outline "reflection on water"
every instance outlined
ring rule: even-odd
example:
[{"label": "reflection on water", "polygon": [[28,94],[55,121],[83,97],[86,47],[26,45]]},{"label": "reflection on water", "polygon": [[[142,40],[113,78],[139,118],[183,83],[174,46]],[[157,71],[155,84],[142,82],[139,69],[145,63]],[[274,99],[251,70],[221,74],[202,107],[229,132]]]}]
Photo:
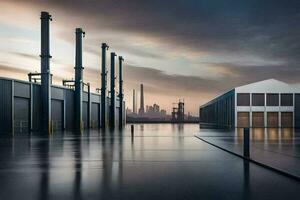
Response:
[{"label": "reflection on water", "polygon": [[[292,141],[294,137],[295,131],[294,133],[294,129],[290,128],[250,128],[250,130],[251,140],[256,141],[279,141],[281,140]],[[242,128],[236,128],[235,132],[235,136],[239,142],[243,140],[244,129]]]},{"label": "reflection on water", "polygon": [[[262,172],[260,168],[253,171],[253,166],[214,148],[194,137],[195,133],[199,132],[199,125],[157,124],[151,124],[143,125],[135,125],[135,138],[131,137],[129,125],[123,132],[109,132],[103,133],[96,131],[86,132],[82,135],[67,132],[57,133],[50,137],[34,135],[28,136],[16,136],[12,138],[0,138],[0,199],[64,199],[195,199],[220,199],[229,194],[236,194],[236,196],[228,196],[228,199],[247,199],[252,191],[258,194],[265,192],[254,186],[257,177],[264,177],[258,182],[264,184],[272,184],[271,178],[275,182],[282,181],[279,177]],[[283,184],[287,187],[287,194],[296,191],[293,183],[283,180]],[[253,138],[264,138],[265,131],[255,130]],[[288,138],[294,134],[286,130],[281,130],[282,138]],[[224,179],[220,179],[221,175]]]}]

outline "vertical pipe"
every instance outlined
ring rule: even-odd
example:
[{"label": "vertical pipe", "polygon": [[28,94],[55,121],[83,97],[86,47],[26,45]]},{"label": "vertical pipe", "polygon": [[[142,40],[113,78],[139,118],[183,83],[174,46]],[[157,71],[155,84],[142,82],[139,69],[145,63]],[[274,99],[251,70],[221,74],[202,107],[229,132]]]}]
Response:
[{"label": "vertical pipe", "polygon": [[110,91],[111,95],[110,100],[110,118],[110,127],[113,128],[115,127],[115,60],[116,54],[113,52],[111,52],[111,69],[110,86]]},{"label": "vertical pipe", "polygon": [[88,89],[88,128],[91,128],[91,94],[90,83],[87,83]]},{"label": "vertical pipe", "polygon": [[250,158],[250,139],[249,128],[244,128],[244,138],[243,142],[244,140],[244,146],[243,144],[244,150],[244,157],[249,158]]},{"label": "vertical pipe", "polygon": [[106,51],[107,51],[109,47],[106,43],[102,43],[102,58],[101,75],[101,110],[101,128],[104,129],[106,128],[106,120],[107,122],[106,115],[106,78],[107,74],[106,65]]},{"label": "vertical pipe", "polygon": [[42,131],[46,131],[50,135],[52,130],[51,126],[51,96],[50,69],[49,62],[51,57],[50,54],[49,30],[49,21],[52,20],[51,15],[50,16],[48,12],[41,12],[41,56],[40,54],[41,60],[41,87],[42,109]]},{"label": "vertical pipe", "polygon": [[34,104],[33,99],[33,85],[30,81],[30,111],[29,116],[30,114],[29,119],[30,123],[28,124],[30,125],[29,128],[30,133],[33,129],[33,102]]},{"label": "vertical pipe", "polygon": [[15,132],[14,127],[14,80],[12,80],[11,85],[11,129],[12,135],[13,137]]},{"label": "vertical pipe", "polygon": [[123,111],[124,113],[123,108],[123,65],[122,65],[124,60],[122,56],[119,56],[119,128],[122,129],[123,127]]},{"label": "vertical pipe", "polygon": [[83,129],[82,114],[82,101],[83,77],[83,69],[84,69],[82,65],[82,37],[84,36],[85,32],[80,28],[76,28],[76,32],[75,30],[76,36],[76,47],[75,66],[75,114],[75,127],[76,131],[80,131],[80,133]]}]

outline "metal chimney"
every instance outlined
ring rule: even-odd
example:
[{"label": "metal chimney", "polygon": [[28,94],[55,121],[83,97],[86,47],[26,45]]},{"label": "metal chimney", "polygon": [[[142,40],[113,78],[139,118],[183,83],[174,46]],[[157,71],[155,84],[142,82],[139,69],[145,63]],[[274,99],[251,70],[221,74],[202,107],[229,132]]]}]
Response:
[{"label": "metal chimney", "polygon": [[115,127],[115,60],[116,54],[113,52],[111,52],[111,67],[110,90],[110,95],[111,93],[110,100],[111,104],[110,105],[110,127],[113,128]]},{"label": "metal chimney", "polygon": [[133,113],[137,114],[136,113],[136,98],[135,89],[133,89]]},{"label": "metal chimney", "polygon": [[106,127],[107,122],[106,115],[106,92],[107,78],[106,61],[106,51],[107,51],[109,47],[106,43],[102,43],[102,56],[101,79],[101,128],[105,129]]},{"label": "metal chimney", "polygon": [[123,126],[123,111],[124,113],[123,106],[123,67],[122,65],[124,60],[122,56],[117,57],[119,58],[119,128],[122,128]]},{"label": "metal chimney", "polygon": [[76,36],[76,47],[75,66],[75,114],[75,129],[78,131],[82,131],[83,127],[82,118],[82,99],[83,79],[83,69],[84,69],[82,65],[82,37],[84,37],[85,33],[81,28],[76,28],[76,32],[75,30]]},{"label": "metal chimney", "polygon": [[51,79],[49,62],[51,57],[50,55],[49,28],[49,23],[50,19],[52,22],[51,14],[50,16],[48,12],[41,12],[41,56],[40,54],[41,60],[41,90],[42,112],[42,130],[48,133],[49,135],[52,131],[51,116]]},{"label": "metal chimney", "polygon": [[139,114],[143,115],[144,113],[144,97],[143,84],[141,84],[140,87],[141,92],[140,97],[140,105]]}]

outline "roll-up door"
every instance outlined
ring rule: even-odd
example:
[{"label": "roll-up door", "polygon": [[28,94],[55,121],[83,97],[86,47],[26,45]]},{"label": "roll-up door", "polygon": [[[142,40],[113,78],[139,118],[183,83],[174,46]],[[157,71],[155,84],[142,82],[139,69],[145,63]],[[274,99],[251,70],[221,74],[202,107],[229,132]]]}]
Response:
[{"label": "roll-up door", "polygon": [[267,115],[267,127],[278,127],[278,112],[268,112]]},{"label": "roll-up door", "polygon": [[237,115],[237,127],[249,127],[249,112],[238,112]]},{"label": "roll-up door", "polygon": [[30,106],[29,99],[19,97],[15,97],[14,100],[14,133],[28,133],[29,131],[29,114]]},{"label": "roll-up door", "polygon": [[294,127],[293,126],[293,113],[291,112],[282,112],[281,115],[281,127],[286,128]]},{"label": "roll-up door", "polygon": [[252,127],[264,127],[264,112],[252,112]]},{"label": "roll-up door", "polygon": [[52,99],[51,102],[51,109],[52,123],[53,131],[61,131],[63,128],[63,101],[61,100],[56,100]]},{"label": "roll-up door", "polygon": [[99,120],[100,105],[97,103],[92,103],[91,118],[92,118],[91,121],[92,128],[99,128],[100,118]]},{"label": "roll-up door", "polygon": [[84,124],[84,128],[88,128],[88,102],[82,102],[82,119]]}]

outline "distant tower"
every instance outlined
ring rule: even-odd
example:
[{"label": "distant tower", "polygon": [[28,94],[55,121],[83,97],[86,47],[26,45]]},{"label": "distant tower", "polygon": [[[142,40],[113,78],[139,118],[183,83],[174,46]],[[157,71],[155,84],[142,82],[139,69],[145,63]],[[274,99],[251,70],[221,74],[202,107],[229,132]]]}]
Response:
[{"label": "distant tower", "polygon": [[136,96],[135,89],[133,89],[133,113],[136,113]]},{"label": "distant tower", "polygon": [[141,88],[140,101],[140,105],[139,114],[144,114],[144,97],[143,84],[141,84]]}]

